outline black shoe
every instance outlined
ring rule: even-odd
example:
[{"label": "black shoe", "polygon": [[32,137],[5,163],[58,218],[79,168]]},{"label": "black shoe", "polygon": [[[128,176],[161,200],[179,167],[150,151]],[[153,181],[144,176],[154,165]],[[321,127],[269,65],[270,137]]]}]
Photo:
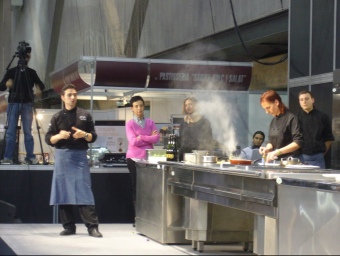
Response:
[{"label": "black shoe", "polygon": [[66,229],[61,232],[60,233],[61,236],[65,236],[72,235],[76,234],[76,231],[72,229]]},{"label": "black shoe", "polygon": [[91,236],[99,238],[103,237],[101,233],[99,232],[98,228],[93,228],[88,230],[89,236]]},{"label": "black shoe", "polygon": [[25,164],[30,165],[35,165],[39,164],[37,160],[38,159],[33,158],[29,159],[31,158],[25,157]]}]

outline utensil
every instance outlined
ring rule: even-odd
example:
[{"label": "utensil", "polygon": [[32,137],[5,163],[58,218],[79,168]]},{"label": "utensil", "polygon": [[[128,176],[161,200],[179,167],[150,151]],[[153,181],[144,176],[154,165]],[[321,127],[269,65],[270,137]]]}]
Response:
[{"label": "utensil", "polygon": [[204,163],[216,163],[218,158],[217,156],[211,156],[205,155],[201,157],[201,162]]}]

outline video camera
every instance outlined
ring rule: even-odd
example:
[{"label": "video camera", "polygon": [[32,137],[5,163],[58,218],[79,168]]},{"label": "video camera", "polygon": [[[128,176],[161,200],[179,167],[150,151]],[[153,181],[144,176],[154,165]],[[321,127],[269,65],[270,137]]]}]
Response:
[{"label": "video camera", "polygon": [[20,42],[19,43],[19,44],[17,48],[17,55],[19,58],[20,59],[25,59],[27,55],[31,53],[32,48],[27,46],[29,46],[29,43],[24,42],[26,41],[22,41]]}]

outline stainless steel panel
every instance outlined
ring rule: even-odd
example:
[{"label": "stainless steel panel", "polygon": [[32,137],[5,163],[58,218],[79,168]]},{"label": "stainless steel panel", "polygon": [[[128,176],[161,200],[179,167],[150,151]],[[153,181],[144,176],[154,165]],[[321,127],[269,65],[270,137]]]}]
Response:
[{"label": "stainless steel panel", "polygon": [[178,167],[172,166],[171,176],[169,177],[168,184],[174,187],[171,192],[181,195],[197,199],[204,199],[209,202],[216,203],[221,205],[230,206],[230,201],[241,201],[244,206],[240,209],[244,210],[249,206],[257,208],[255,204],[263,205],[265,210],[266,206],[276,207],[276,187],[275,180],[271,180],[232,174],[228,172],[220,172],[198,171],[191,170],[192,166],[188,167],[184,166]]},{"label": "stainless steel panel", "polygon": [[182,227],[183,203],[183,197],[178,196],[170,193],[170,188],[166,182],[168,175],[168,169],[158,169],[156,164],[137,164],[137,185],[136,216],[136,231],[141,233],[161,243],[189,243],[191,242],[185,239],[185,231]]},{"label": "stainless steel panel", "polygon": [[183,226],[186,230],[185,238],[189,240],[202,241],[207,241],[207,233],[208,223],[207,224],[208,217],[208,203],[203,201],[199,201],[194,199],[190,199],[186,198],[185,201],[185,212],[184,216]]},{"label": "stainless steel panel", "polygon": [[278,217],[279,228],[278,232],[279,236],[279,246],[278,253],[282,255],[337,255],[340,251],[340,244],[338,240],[340,227],[340,194],[337,192],[302,187],[278,185],[279,207],[279,219]]},{"label": "stainless steel panel", "polygon": [[186,198],[185,201],[185,210],[183,226],[186,230],[186,239],[193,240],[193,245],[199,245],[198,251],[202,251],[204,246],[204,242],[222,242],[226,243],[237,242],[243,242],[248,244],[253,241],[252,239],[252,235],[254,215],[251,213],[237,210],[209,203],[205,201]]}]

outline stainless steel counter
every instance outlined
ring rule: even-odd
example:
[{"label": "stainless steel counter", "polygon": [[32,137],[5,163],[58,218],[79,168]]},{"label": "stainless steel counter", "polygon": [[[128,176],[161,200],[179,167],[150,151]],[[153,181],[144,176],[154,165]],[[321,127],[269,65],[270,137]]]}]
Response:
[{"label": "stainless steel counter", "polygon": [[[244,248],[248,249],[250,241],[252,243],[253,221],[253,214],[201,201],[193,201],[170,192],[172,188],[169,184],[169,181],[172,177],[174,169],[164,165],[142,161],[136,161],[137,167],[137,196],[136,229],[139,232],[162,243],[189,243],[193,240],[199,240],[199,243],[193,243],[194,248],[202,251],[203,247],[201,241],[218,242],[244,242]],[[201,211],[195,211],[195,204],[205,208],[205,212]],[[202,226],[196,224],[202,222]]]},{"label": "stainless steel counter", "polygon": [[[289,251],[281,249],[293,242],[295,247],[291,246],[289,253],[298,254],[301,249],[295,242],[288,239],[291,234],[284,233],[285,240],[285,244],[283,243],[281,233],[287,230],[287,226],[291,225],[288,218],[282,216],[292,212],[300,217],[306,221],[308,219],[301,217],[304,213],[299,208],[299,200],[304,201],[305,206],[316,203],[308,197],[300,197],[289,192],[295,190],[305,189],[314,191],[310,194],[319,195],[326,193],[337,193],[332,195],[335,197],[340,196],[340,183],[333,177],[327,177],[327,175],[339,174],[339,171],[331,170],[323,170],[318,168],[302,166],[293,167],[267,166],[241,166],[210,164],[188,164],[173,162],[159,162],[159,164],[171,168],[171,175],[168,181],[172,193],[201,202],[207,202],[232,208],[254,213],[255,215],[254,226],[254,252],[258,254],[283,254]],[[286,200],[295,204],[289,204],[293,208],[288,208],[280,203]],[[313,246],[318,246],[312,241],[304,243]],[[303,230],[294,229],[295,232],[303,234]],[[312,223],[318,223],[316,219],[311,219]],[[314,250],[314,252],[319,252],[322,250]],[[335,233],[333,237],[338,237]],[[299,239],[303,241],[303,236]],[[288,197],[294,197],[292,200]]]}]

